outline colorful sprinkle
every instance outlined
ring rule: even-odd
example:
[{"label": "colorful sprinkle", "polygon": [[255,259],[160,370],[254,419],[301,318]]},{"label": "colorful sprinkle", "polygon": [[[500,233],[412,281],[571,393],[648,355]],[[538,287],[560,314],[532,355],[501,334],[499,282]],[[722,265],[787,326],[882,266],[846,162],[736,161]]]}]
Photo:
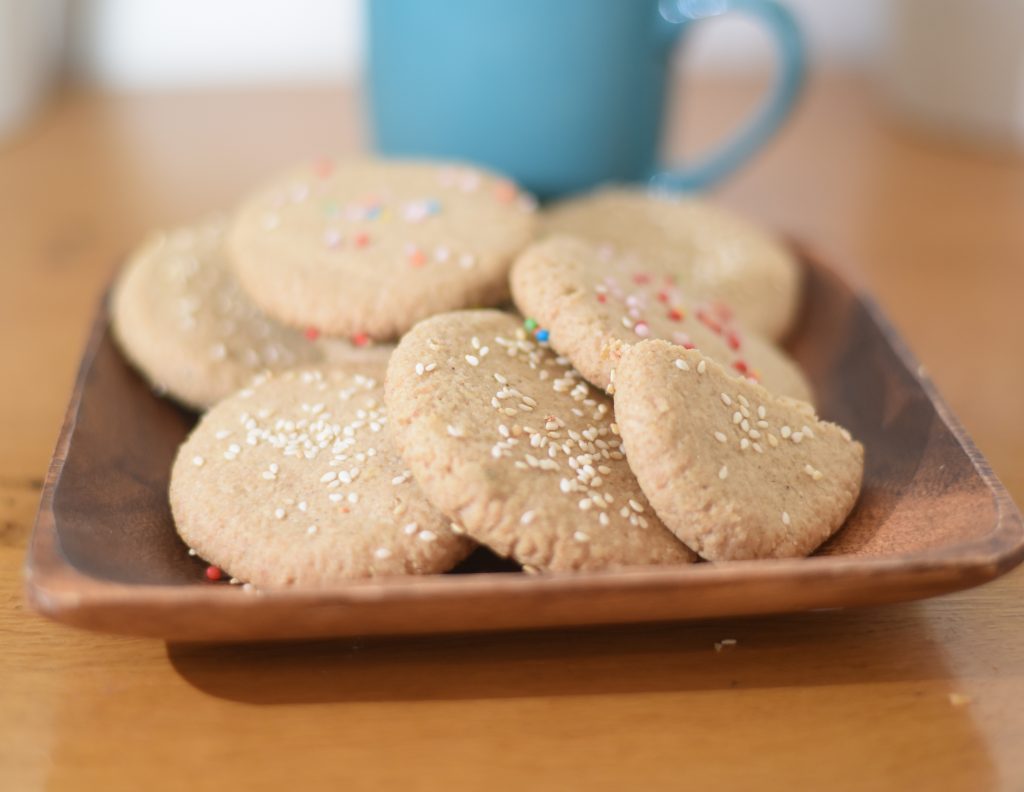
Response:
[{"label": "colorful sprinkle", "polygon": [[223,573],[221,569],[213,565],[209,565],[205,571],[205,577],[210,581],[218,581],[223,577]]},{"label": "colorful sprinkle", "polygon": [[315,327],[307,327],[304,333],[305,338],[310,341],[316,341],[320,336],[320,331]]},{"label": "colorful sprinkle", "polygon": [[524,321],[524,329],[528,332],[533,332],[538,326],[537,320],[530,318],[526,318]]},{"label": "colorful sprinkle", "polygon": [[351,340],[354,345],[358,347],[365,347],[370,343],[371,339],[365,332],[359,332],[354,335]]},{"label": "colorful sprinkle", "polygon": [[542,343],[547,342],[549,338],[549,331],[546,329],[538,329],[535,334],[536,340]]}]

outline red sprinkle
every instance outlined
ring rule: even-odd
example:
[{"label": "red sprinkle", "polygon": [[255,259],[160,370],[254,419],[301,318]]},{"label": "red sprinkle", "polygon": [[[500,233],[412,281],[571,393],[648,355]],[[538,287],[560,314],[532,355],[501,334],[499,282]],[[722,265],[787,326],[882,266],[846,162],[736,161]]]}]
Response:
[{"label": "red sprinkle", "polygon": [[506,203],[513,201],[516,197],[518,193],[516,186],[510,182],[501,182],[495,186],[495,195],[499,201]]},{"label": "red sprinkle", "polygon": [[742,360],[738,360],[733,363],[733,367],[742,374],[746,375],[750,372],[748,365]]},{"label": "red sprinkle", "polygon": [[665,303],[669,302],[669,295],[667,291],[662,291],[658,293],[657,298],[660,302]]},{"label": "red sprinkle", "polygon": [[676,321],[680,321],[684,319],[684,313],[678,309],[674,308],[668,312],[668,316],[671,320]]},{"label": "red sprinkle", "polygon": [[722,328],[720,324],[707,314],[707,312],[700,308],[697,313],[697,318],[706,326],[717,334],[721,334]]},{"label": "red sprinkle", "polygon": [[310,341],[315,341],[320,337],[320,332],[317,328],[313,327],[307,327],[304,333],[305,337]]},{"label": "red sprinkle", "polygon": [[426,262],[426,256],[422,251],[417,249],[410,252],[408,256],[410,265],[414,267],[422,267]]},{"label": "red sprinkle", "polygon": [[354,236],[353,241],[356,247],[361,248],[366,246],[369,242],[369,235],[364,232],[360,232]]},{"label": "red sprinkle", "polygon": [[371,339],[367,334],[363,332],[359,332],[352,337],[352,342],[355,346],[359,347],[363,347],[369,344]]},{"label": "red sprinkle", "polygon": [[723,322],[729,322],[733,317],[733,312],[729,306],[722,302],[716,302],[713,307],[716,314]]},{"label": "red sprinkle", "polygon": [[328,177],[334,172],[334,162],[330,159],[325,157],[316,161],[314,164],[314,172],[316,176],[323,179]]},{"label": "red sprinkle", "polygon": [[205,577],[211,581],[217,581],[221,579],[223,575],[222,570],[216,566],[210,565],[205,569]]},{"label": "red sprinkle", "polygon": [[634,275],[633,279],[635,283],[641,285],[648,284],[651,279],[649,274],[643,273],[638,273]]},{"label": "red sprinkle", "polygon": [[597,296],[597,301],[600,303],[606,303],[607,301],[607,295],[603,293],[598,293]]},{"label": "red sprinkle", "polygon": [[741,344],[740,339],[738,335],[735,331],[729,331],[727,338],[727,342],[731,350],[739,350]]},{"label": "red sprinkle", "polygon": [[696,348],[696,346],[693,342],[689,341],[685,342],[684,342],[682,346],[686,349],[691,350]]}]

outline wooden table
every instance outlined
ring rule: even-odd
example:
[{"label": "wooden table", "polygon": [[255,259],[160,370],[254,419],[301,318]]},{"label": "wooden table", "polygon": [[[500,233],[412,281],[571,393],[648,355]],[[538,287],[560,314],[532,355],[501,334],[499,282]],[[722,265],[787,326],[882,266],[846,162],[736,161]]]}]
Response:
[{"label": "wooden table", "polygon": [[[978,590],[921,603],[855,611],[579,632],[239,647],[187,646],[74,632],[36,617],[22,603],[20,568],[41,485],[93,305],[118,260],[145,231],[227,205],[265,172],[306,155],[360,145],[350,92],[324,88],[309,91],[107,98],[70,92],[21,138],[0,151],[0,336],[3,340],[0,465],[0,789],[263,789],[316,781],[343,788],[746,789],[1024,789],[1024,568]],[[722,199],[809,241],[874,290],[1019,502],[1024,499],[1024,366],[1024,161],[967,152],[890,127],[860,82],[820,77],[785,136],[722,192]],[[749,104],[757,87],[743,83],[702,84],[691,95],[690,123],[672,125],[696,145],[712,138]],[[725,637],[738,639],[736,648],[718,653],[713,645]]]}]

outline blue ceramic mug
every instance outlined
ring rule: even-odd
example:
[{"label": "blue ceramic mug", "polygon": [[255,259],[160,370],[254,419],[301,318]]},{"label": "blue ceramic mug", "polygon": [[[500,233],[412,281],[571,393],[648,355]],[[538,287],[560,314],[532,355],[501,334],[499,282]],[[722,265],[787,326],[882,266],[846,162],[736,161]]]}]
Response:
[{"label": "blue ceramic mug", "polygon": [[[376,148],[386,155],[439,157],[473,161],[507,173],[543,199],[586,189],[604,181],[629,182],[648,180],[667,190],[696,190],[717,182],[745,162],[778,128],[792,108],[803,81],[804,57],[800,33],[790,13],[772,0],[378,0],[369,0],[369,104]],[[691,165],[659,171],[657,157],[671,52],[700,19],[735,11],[751,15],[766,24],[778,42],[782,62],[773,92],[752,120],[706,159]]]}]

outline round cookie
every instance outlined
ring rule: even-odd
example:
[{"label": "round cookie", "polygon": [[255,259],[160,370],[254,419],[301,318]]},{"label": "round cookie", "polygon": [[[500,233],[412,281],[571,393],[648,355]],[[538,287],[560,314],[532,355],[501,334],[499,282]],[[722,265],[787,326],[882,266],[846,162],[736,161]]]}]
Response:
[{"label": "round cookie", "polygon": [[[170,501],[178,533],[198,554],[238,578],[262,587],[325,586],[345,579],[446,571],[470,552],[471,542],[453,532],[447,520],[428,503],[395,452],[383,399],[382,368],[365,367],[347,369],[301,369],[257,379],[252,385],[209,410],[179,450],[171,475]],[[373,371],[375,379],[355,372]]]},{"label": "round cookie", "polygon": [[295,327],[314,327],[326,335],[383,339],[397,338],[418,320],[436,313],[464,307],[496,305],[508,297],[507,274],[513,257],[533,238],[536,228],[535,202],[507,179],[475,167],[441,163],[370,159],[362,160],[324,160],[304,164],[276,178],[243,203],[234,220],[228,246],[234,267],[245,289],[267,313]]},{"label": "round cookie", "polygon": [[541,223],[546,234],[563,233],[610,246],[623,255],[635,255],[646,264],[660,262],[677,276],[679,286],[699,299],[719,300],[732,307],[746,327],[774,341],[782,338],[793,323],[799,306],[801,274],[795,258],[769,235],[730,212],[704,202],[661,193],[622,188],[607,188],[556,205],[545,212]]},{"label": "round cookie", "polygon": [[511,286],[518,309],[548,332],[551,346],[569,359],[587,380],[613,393],[615,368],[626,346],[646,338],[662,338],[690,348],[695,348],[732,370],[735,376],[757,380],[774,393],[811,401],[812,391],[796,364],[770,342],[744,329],[721,303],[696,303],[680,288],[677,275],[663,265],[638,261],[573,237],[554,236],[530,246],[516,260],[511,275]]},{"label": "round cookie", "polygon": [[858,497],[863,477],[863,447],[843,428],[818,418],[809,404],[773,395],[757,384],[736,380],[720,366],[697,352],[658,340],[639,343],[626,350],[618,369],[615,409],[632,468],[656,512],[680,539],[705,559],[714,561],[807,556],[841,526]]},{"label": "round cookie", "polygon": [[668,532],[651,510],[622,454],[609,398],[591,388],[567,362],[528,336],[514,316],[495,311],[463,311],[436,316],[418,324],[401,340],[389,363],[386,393],[394,437],[400,453],[429,499],[471,536],[534,571],[594,570],[648,564],[682,564],[694,560],[691,552]]},{"label": "round cookie", "polygon": [[249,300],[226,265],[222,250],[224,223],[213,219],[148,238],[133,255],[118,279],[112,293],[110,306],[113,335],[127,358],[161,392],[194,409],[203,410],[245,385],[259,372],[330,360],[347,361],[374,359],[386,363],[390,347],[360,349],[345,341],[314,341],[269,319]]}]

